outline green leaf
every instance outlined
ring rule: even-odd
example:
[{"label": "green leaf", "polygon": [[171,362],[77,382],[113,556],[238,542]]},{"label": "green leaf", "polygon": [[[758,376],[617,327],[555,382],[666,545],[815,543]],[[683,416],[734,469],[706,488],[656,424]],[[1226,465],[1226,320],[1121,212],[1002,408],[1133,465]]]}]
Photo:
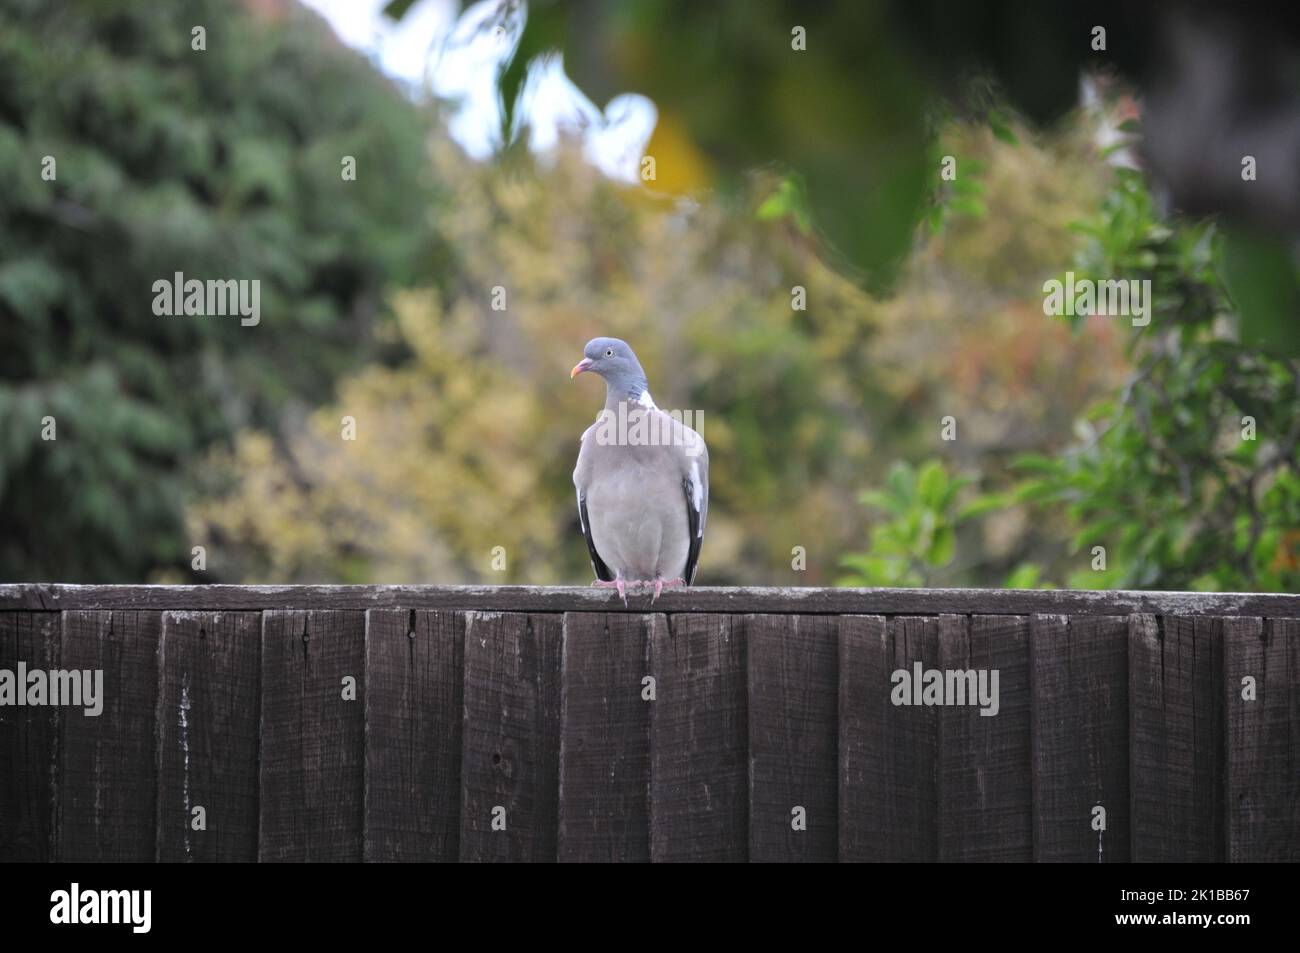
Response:
[{"label": "green leaf", "polygon": [[1233,230],[1225,235],[1224,256],[1224,275],[1228,290],[1240,312],[1240,333],[1242,342],[1277,353],[1291,355],[1300,354],[1300,291],[1293,254],[1284,242]]},{"label": "green leaf", "polygon": [[994,112],[989,114],[988,121],[991,130],[994,136],[1001,141],[1014,146],[1019,146],[1019,140],[1004,117],[998,113]]}]

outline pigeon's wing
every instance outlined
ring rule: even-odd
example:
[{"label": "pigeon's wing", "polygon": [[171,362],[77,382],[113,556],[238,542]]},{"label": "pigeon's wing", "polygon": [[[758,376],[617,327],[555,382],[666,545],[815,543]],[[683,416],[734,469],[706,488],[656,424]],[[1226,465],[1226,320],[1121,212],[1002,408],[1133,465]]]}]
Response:
[{"label": "pigeon's wing", "polygon": [[682,484],[684,492],[690,538],[684,580],[687,585],[691,585],[697,569],[707,517],[708,501],[708,452],[703,440],[695,431],[685,428],[689,436],[681,457],[683,472]]},{"label": "pigeon's wing", "polygon": [[584,433],[578,460],[573,476],[577,497],[580,525],[589,553],[591,564],[598,580],[614,582],[615,576],[608,568],[597,551],[591,531],[591,525],[587,510],[586,491],[589,484],[592,461],[590,449],[594,426]]}]

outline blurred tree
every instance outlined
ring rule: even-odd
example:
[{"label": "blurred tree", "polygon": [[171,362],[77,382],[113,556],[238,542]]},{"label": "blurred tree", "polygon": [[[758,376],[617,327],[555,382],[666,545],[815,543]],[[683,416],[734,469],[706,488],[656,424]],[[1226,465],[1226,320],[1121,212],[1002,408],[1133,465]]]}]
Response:
[{"label": "blurred tree", "polygon": [[[1241,341],[1231,284],[1223,284],[1225,242],[1214,222],[1159,216],[1144,178],[1136,172],[1122,168],[1100,213],[1080,227],[1088,238],[1077,263],[1077,279],[1121,276],[1150,281],[1155,303],[1149,327],[1132,329],[1129,346],[1136,364],[1133,375],[1112,399],[1098,403],[1084,417],[1080,441],[1057,456],[1031,455],[1019,461],[1028,473],[1013,499],[1063,507],[1073,524],[1072,552],[1081,553],[1066,581],[1075,587],[1296,591],[1300,586],[1300,359],[1269,354]],[[1104,567],[1093,554],[1097,546],[1105,548]]]},{"label": "blurred tree", "polygon": [[[0,8],[0,166],[7,178],[0,196],[0,578],[136,582],[160,566],[188,572],[193,541],[183,531],[186,465],[241,426],[272,426],[286,408],[327,400],[336,377],[368,356],[385,284],[427,274],[432,255],[427,222],[435,201],[424,144],[429,123],[359,56],[342,49],[320,19],[288,2],[143,4],[129,0],[7,0]],[[152,312],[153,283],[179,272],[190,278],[261,280],[261,323],[242,328],[237,317],[159,317]],[[42,418],[55,417],[57,440],[42,440]],[[355,181],[343,178],[343,156],[357,159]],[[204,27],[204,50],[193,49],[195,25]]]},{"label": "blurred tree", "polygon": [[[343,383],[339,398],[278,450],[267,437],[252,431],[207,470],[214,476],[205,500],[194,508],[195,534],[212,541],[231,578],[413,582],[469,580],[551,582],[590,579],[570,482],[581,432],[594,420],[604,394],[586,377],[571,383],[567,374],[587,340],[601,333],[625,337],[637,348],[660,406],[694,411],[714,458],[709,530],[701,578],[714,582],[829,581],[839,550],[860,531],[850,490],[868,466],[879,400],[870,375],[871,301],[789,237],[783,224],[756,225],[753,210],[733,215],[715,203],[697,205],[656,198],[602,178],[569,148],[535,167],[524,157],[502,166],[474,164],[439,137],[434,157],[455,200],[438,226],[444,243],[457,251],[456,280],[446,291],[399,295],[394,342],[411,355],[397,367],[372,367]],[[808,550],[807,573],[791,571],[792,548]],[[357,441],[340,440],[341,417],[356,418]],[[495,546],[505,550],[505,570],[491,566]]]},{"label": "blurred tree", "polygon": [[[1099,322],[1122,323],[1133,369],[1113,396],[1095,402],[1080,416],[1073,444],[1044,438],[1038,451],[1012,461],[1019,478],[1010,484],[983,459],[987,485],[1000,488],[956,504],[956,480],[934,462],[918,471],[900,464],[882,489],[864,493],[863,502],[885,512],[886,520],[873,524],[869,551],[844,558],[851,584],[924,585],[943,572],[943,582],[1048,587],[1054,579],[1074,588],[1201,589],[1223,591],[1295,591],[1300,585],[1300,360],[1266,353],[1241,342],[1233,316],[1234,302],[1223,279],[1224,240],[1214,222],[1158,215],[1145,179],[1135,170],[1119,168],[1100,210],[1075,227],[1086,239],[1074,261],[1074,283],[1118,276],[1151,283],[1150,325],[1135,326],[1124,316],[1054,318],[1081,333]],[[1009,519],[1060,527],[1064,539],[1043,538],[1011,548],[1016,563],[1004,579],[990,578],[990,534],[976,535],[954,550],[952,528],[981,521],[987,529]]]},{"label": "blurred tree", "polygon": [[[877,302],[825,264],[794,218],[759,214],[779,184],[774,172],[757,173],[741,203],[660,199],[601,178],[569,147],[535,162],[522,154],[486,167],[469,161],[441,136],[435,136],[434,162],[454,200],[437,225],[443,245],[455,250],[455,279],[444,291],[401,294],[392,345],[410,356],[394,366],[371,368],[344,381],[338,398],[280,445],[254,430],[203,470],[212,477],[193,512],[195,537],[211,540],[227,578],[283,581],[573,581],[589,578],[571,491],[578,436],[600,408],[600,388],[566,377],[582,345],[595,334],[617,334],[634,343],[661,406],[701,411],[712,460],[710,524],[700,576],[704,582],[826,584],[838,577],[840,556],[862,539],[870,514],[854,504],[856,486],[884,478],[894,460],[953,448],[938,441],[940,416],[962,407],[961,467],[988,469],[1069,430],[1080,407],[1108,392],[1125,365],[1116,339],[1098,327],[1075,336],[1013,290],[1038,286],[1080,239],[1065,228],[1101,190],[1087,164],[1085,139],[1012,146],[972,127],[950,129],[953,147],[980,163],[987,216],[951,215],[940,234],[916,250],[894,297]],[[1033,522],[1007,528],[987,565],[956,567],[985,579],[1000,578]],[[340,440],[342,417],[356,418],[357,441]],[[495,546],[505,549],[505,570],[491,566]],[[807,568],[796,569],[794,547],[803,547]],[[492,309],[498,287],[505,307]]]},{"label": "blurred tree", "polygon": [[[873,290],[887,287],[909,248],[913,227],[940,182],[927,156],[942,114],[983,117],[999,133],[1009,127],[996,106],[1008,107],[1043,129],[1076,106],[1083,76],[1104,69],[1144,92],[1149,123],[1142,147],[1173,205],[1196,214],[1216,212],[1240,223],[1238,241],[1255,252],[1228,258],[1236,273],[1242,341],[1292,355],[1300,353],[1300,285],[1293,247],[1300,234],[1300,165],[1297,155],[1298,96],[1294,79],[1300,59],[1300,17],[1290,8],[1100,0],[1085,4],[1008,0],[955,5],[951,0],[721,0],[705,3],[688,0],[498,0],[499,16],[483,20],[482,29],[518,30],[516,52],[500,75],[504,143],[520,138],[529,120],[524,105],[528,74],[550,51],[561,50],[568,75],[598,104],[626,91],[653,98],[661,116],[646,152],[657,161],[656,188],[687,194],[708,186],[734,191],[753,168],[773,164],[800,177],[808,224],[847,271],[854,268]],[[400,18],[413,0],[389,0],[388,14]]]}]

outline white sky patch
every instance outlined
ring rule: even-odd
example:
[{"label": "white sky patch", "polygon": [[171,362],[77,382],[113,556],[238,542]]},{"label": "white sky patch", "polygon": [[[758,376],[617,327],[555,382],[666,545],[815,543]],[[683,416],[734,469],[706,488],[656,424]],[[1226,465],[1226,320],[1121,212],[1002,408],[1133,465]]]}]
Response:
[{"label": "white sky patch", "polygon": [[[482,0],[461,11],[459,0],[420,0],[396,24],[381,14],[387,0],[301,0],[328,21],[342,41],[368,55],[377,67],[418,95],[429,92],[456,104],[448,127],[453,138],[472,158],[486,159],[501,146],[502,111],[496,82],[499,70],[515,48],[523,19],[499,25],[500,0]],[[528,118],[530,149],[542,156],[555,148],[563,134],[580,139],[586,159],[610,177],[631,183],[639,182],[640,161],[657,119],[657,111],[650,99],[634,93],[615,96],[603,112],[566,76],[559,53],[542,57],[531,65],[523,87],[522,114]]]}]

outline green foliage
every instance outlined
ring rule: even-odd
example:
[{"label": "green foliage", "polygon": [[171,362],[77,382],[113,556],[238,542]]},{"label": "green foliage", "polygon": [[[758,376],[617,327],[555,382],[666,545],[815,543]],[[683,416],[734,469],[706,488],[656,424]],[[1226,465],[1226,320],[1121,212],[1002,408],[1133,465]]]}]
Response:
[{"label": "green foliage", "polygon": [[[1155,305],[1150,326],[1131,338],[1136,372],[1117,396],[1094,406],[1080,424],[1081,441],[1058,456],[1026,455],[1017,465],[1026,476],[1014,493],[1017,501],[1063,507],[1072,525],[1071,552],[1081,554],[1066,582],[1074,587],[1295,591],[1300,579],[1300,361],[1260,351],[1234,334],[1231,305],[1223,284],[1223,238],[1213,223],[1157,219],[1146,184],[1137,173],[1121,169],[1099,217],[1080,227],[1089,239],[1079,263],[1094,278],[1124,277],[1151,280]],[[1105,570],[1092,569],[1094,546],[1106,548]]]},{"label": "green foliage", "polygon": [[[184,4],[142,4],[128,0],[8,0],[0,10],[0,165],[8,177],[0,196],[0,579],[139,580],[162,567],[188,571],[192,541],[182,530],[189,463],[241,426],[277,424],[286,408],[327,400],[336,377],[368,357],[386,283],[410,280],[431,249],[425,224],[434,200],[423,143],[429,123],[361,58],[343,50],[319,19],[300,10],[206,0]],[[262,323],[246,329],[235,317],[160,317],[152,314],[153,283],[180,271],[190,278],[260,279]],[[206,51],[190,48],[194,23],[207,28]],[[357,179],[342,180],[342,156],[356,156]],[[57,441],[40,439],[45,415],[57,420]],[[56,159],[57,179],[42,180],[42,157]]]},{"label": "green foliage", "polygon": [[[772,167],[801,174],[812,225],[844,259],[877,286],[884,286],[908,250],[934,176],[925,161],[928,148],[929,90],[894,32],[882,28],[881,11],[871,4],[843,3],[820,6],[786,0],[727,0],[713,3],[643,2],[592,4],[539,0],[529,4],[516,53],[501,75],[500,86],[506,113],[506,141],[521,132],[515,116],[528,65],[541,53],[562,50],[566,71],[596,104],[629,90],[649,96],[659,109],[659,122],[646,152],[657,160],[657,189],[693,193],[716,187],[733,194],[740,192],[753,169]],[[806,50],[795,49],[795,27],[805,32]]]},{"label": "green foliage", "polygon": [[886,518],[871,527],[869,548],[865,553],[851,554],[843,558],[842,565],[852,572],[840,578],[839,585],[866,586],[926,586],[932,583],[935,573],[947,567],[954,559],[958,526],[974,514],[959,506],[959,495],[972,481],[967,477],[950,475],[942,462],[930,459],[918,469],[902,461],[892,466],[883,489],[863,492],[859,500],[868,507],[882,511]]}]

